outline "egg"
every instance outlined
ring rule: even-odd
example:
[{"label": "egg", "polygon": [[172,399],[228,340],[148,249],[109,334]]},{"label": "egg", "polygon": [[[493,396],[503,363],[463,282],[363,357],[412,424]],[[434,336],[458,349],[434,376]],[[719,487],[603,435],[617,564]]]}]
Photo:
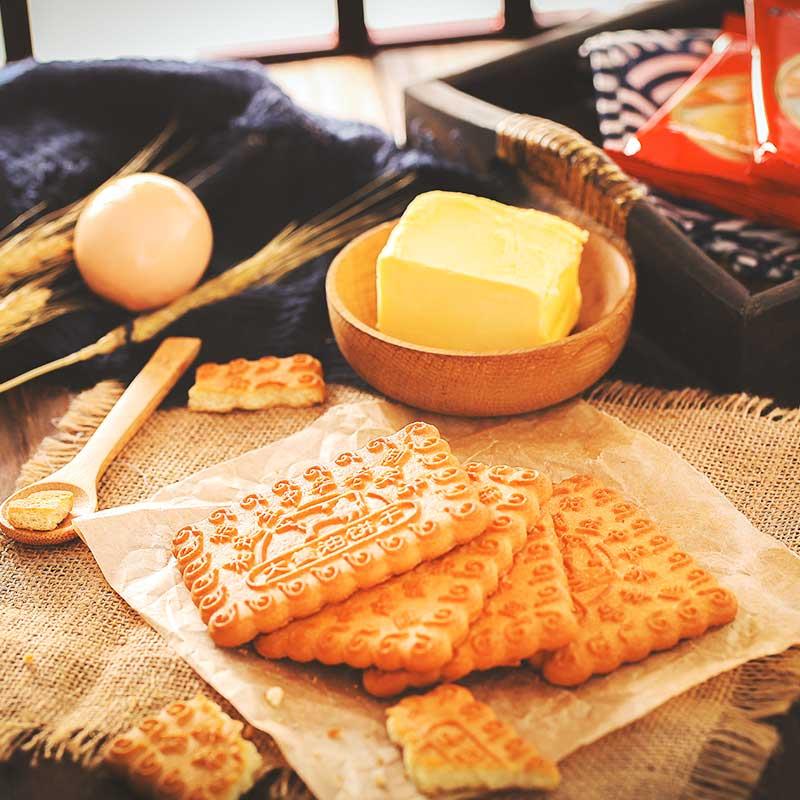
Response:
[{"label": "egg", "polygon": [[75,261],[82,277],[91,290],[102,297],[133,312],[160,307],[183,295],[197,285],[207,266],[212,252],[213,238],[211,222],[203,205],[191,189],[170,177],[152,173],[139,173],[115,179],[92,196],[80,214],[75,227],[73,249]]}]

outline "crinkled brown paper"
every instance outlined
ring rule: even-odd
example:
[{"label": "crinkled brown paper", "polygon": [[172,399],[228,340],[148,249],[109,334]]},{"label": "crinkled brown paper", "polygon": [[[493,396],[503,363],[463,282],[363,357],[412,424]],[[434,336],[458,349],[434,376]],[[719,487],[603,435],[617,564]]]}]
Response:
[{"label": "crinkled brown paper", "polygon": [[[576,472],[591,472],[645,508],[658,523],[738,596],[741,611],[734,623],[570,691],[545,684],[527,667],[476,675],[469,682],[475,693],[551,758],[558,759],[641,716],[686,689],[751,659],[779,652],[800,642],[800,560],[773,538],[755,529],[705,478],[669,448],[578,400],[540,414],[508,420],[466,420],[436,417],[376,400],[336,406],[306,429],[283,440],[205,470],[161,490],[149,501],[80,518],[77,526],[112,587],[156,629],[206,681],[229,700],[250,723],[273,736],[289,762],[319,799],[419,798],[404,773],[399,750],[388,741],[384,726],[385,703],[371,698],[360,687],[360,674],[352,670],[262,660],[247,649],[229,650],[214,646],[179,576],[170,548],[172,532],[263,484],[271,485],[277,475],[297,474],[312,462],[324,461],[419,418],[435,423],[449,440],[457,457],[544,469],[557,481]],[[270,706],[264,692],[277,685],[286,693],[279,707]]]}]

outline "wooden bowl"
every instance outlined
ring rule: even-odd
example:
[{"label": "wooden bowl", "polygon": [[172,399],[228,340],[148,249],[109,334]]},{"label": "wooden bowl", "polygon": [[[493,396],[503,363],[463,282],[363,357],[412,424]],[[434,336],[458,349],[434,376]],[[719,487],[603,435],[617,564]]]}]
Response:
[{"label": "wooden bowl", "polygon": [[492,416],[522,413],[550,406],[576,395],[597,381],[613,364],[623,348],[630,329],[636,289],[635,275],[631,262],[623,252],[597,233],[592,233],[584,249],[579,278],[584,300],[574,333],[561,340],[526,350],[481,353],[465,352],[419,346],[384,335],[376,329],[376,260],[396,222],[388,222],[369,230],[349,243],[335,258],[326,277],[327,301],[333,332],[340,349],[357,374],[384,395],[415,407],[435,412],[463,416]]}]

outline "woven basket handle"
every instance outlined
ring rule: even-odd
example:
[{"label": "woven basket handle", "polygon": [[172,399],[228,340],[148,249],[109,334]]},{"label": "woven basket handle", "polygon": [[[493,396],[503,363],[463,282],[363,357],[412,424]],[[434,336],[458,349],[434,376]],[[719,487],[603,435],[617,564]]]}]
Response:
[{"label": "woven basket handle", "polygon": [[574,205],[619,236],[625,237],[628,213],[634,202],[644,196],[643,190],[626,175],[606,153],[572,129],[550,120],[523,114],[513,114],[501,120],[496,129],[496,144],[498,157],[550,186]]}]

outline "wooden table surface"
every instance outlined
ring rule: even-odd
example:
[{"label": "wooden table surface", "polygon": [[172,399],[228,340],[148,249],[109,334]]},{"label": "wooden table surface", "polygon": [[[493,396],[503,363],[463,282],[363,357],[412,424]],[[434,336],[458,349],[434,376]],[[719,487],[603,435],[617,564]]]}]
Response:
[{"label": "wooden table surface", "polygon": [[[513,47],[508,41],[487,41],[393,49],[371,58],[348,56],[293,62],[271,66],[268,72],[300,105],[328,116],[361,120],[389,130],[401,144],[404,139],[404,125],[402,91],[406,85],[431,77],[457,71],[499,56]],[[36,383],[0,396],[0,497],[5,497],[13,487],[21,465],[29,458],[65,410],[72,395],[66,389]],[[84,771],[72,764],[47,762],[31,769],[24,754],[17,754],[9,764],[0,764],[0,800],[37,800],[58,796],[59,800],[110,800],[134,797],[123,785],[104,776]],[[800,712],[775,720],[783,735],[784,747],[770,762],[754,795],[759,800],[798,800],[800,794]],[[267,788],[260,783],[247,797],[267,796]],[[647,382],[645,375],[638,375],[635,360],[622,374],[632,371],[638,379]]]}]

